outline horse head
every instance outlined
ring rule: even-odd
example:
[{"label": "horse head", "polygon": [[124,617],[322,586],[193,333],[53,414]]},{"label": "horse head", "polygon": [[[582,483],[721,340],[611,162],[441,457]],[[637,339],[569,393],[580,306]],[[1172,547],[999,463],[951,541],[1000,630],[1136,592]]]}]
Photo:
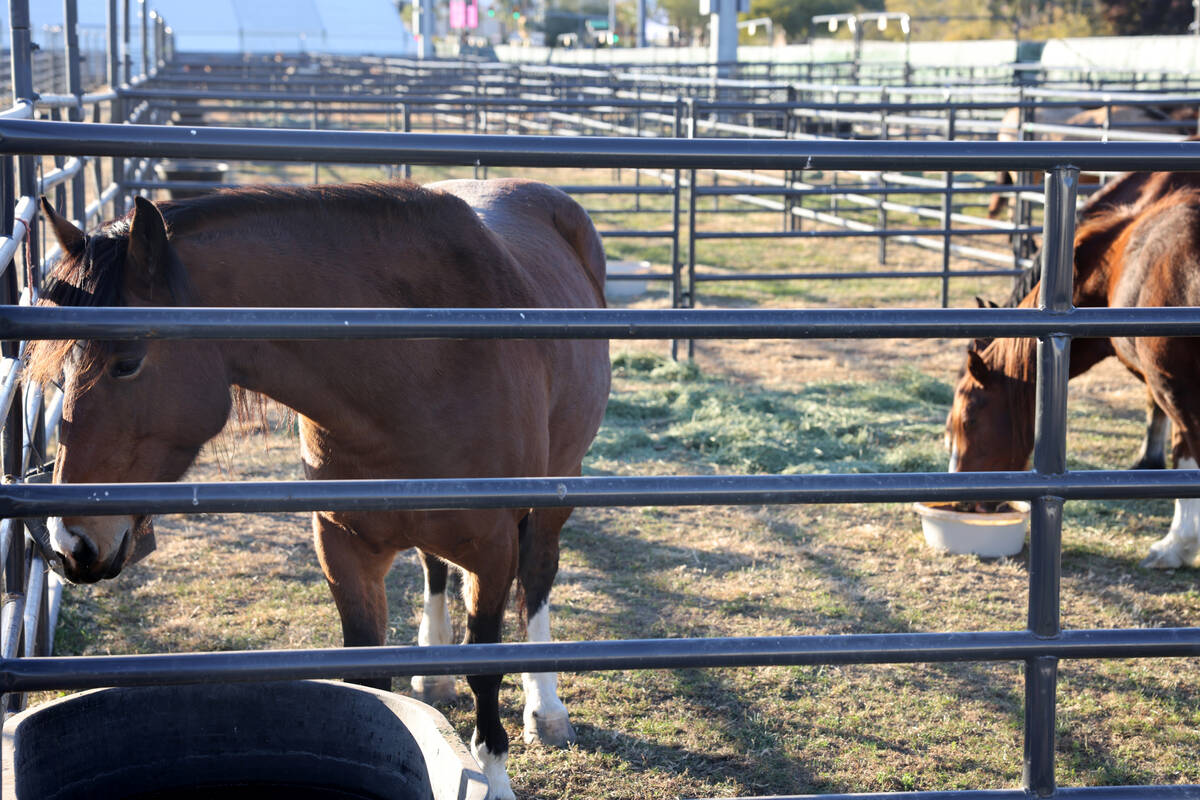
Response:
[{"label": "horse head", "polygon": [[[230,376],[217,344],[207,342],[141,341],[38,342],[30,348],[26,379],[47,382],[60,378],[64,401],[54,479],[56,483],[106,483],[174,481],[191,465],[203,444],[219,432],[231,412]],[[65,254],[48,281],[42,303],[57,305],[169,306],[187,300],[183,268],[169,241],[166,224],[157,206],[139,197],[132,214],[88,237],[43,202],[44,211]],[[141,515],[64,517],[50,520],[51,545],[62,558],[64,575],[73,582],[92,582],[116,576],[132,557],[135,536],[146,529],[149,519]]]},{"label": "horse head", "polygon": [[1032,400],[1031,387],[1023,386],[1026,382],[996,364],[999,349],[1023,340],[1003,339],[991,343],[985,350],[968,347],[966,364],[958,381],[946,427],[946,442],[950,455],[949,471],[999,471],[1024,469],[1032,448],[1032,431],[1026,432],[1025,428],[1030,426],[1022,407]]}]

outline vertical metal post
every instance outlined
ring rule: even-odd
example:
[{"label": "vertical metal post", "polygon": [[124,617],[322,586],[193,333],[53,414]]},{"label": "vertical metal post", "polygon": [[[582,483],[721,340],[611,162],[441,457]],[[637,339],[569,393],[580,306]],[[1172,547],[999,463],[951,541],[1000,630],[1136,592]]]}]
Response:
[{"label": "vertical metal post", "polygon": [[[405,133],[410,132],[411,126],[410,106],[406,103],[401,105],[401,131]],[[411,165],[405,162],[401,169],[401,176],[405,179],[411,179]]]},{"label": "vertical metal post", "polygon": [[108,86],[115,88],[120,84],[119,69],[119,36],[117,10],[117,0],[108,0],[107,5],[106,25],[107,41],[107,71],[106,75]]},{"label": "vertical metal post", "polygon": [[139,6],[141,25],[140,31],[141,35],[141,74],[145,79],[149,74],[149,10],[147,4],[147,0],[138,0]]},{"label": "vertical metal post", "polygon": [[[686,287],[679,297],[681,307],[690,308],[694,307],[695,299],[696,231],[697,183],[697,170],[690,168],[688,178],[689,207],[688,212],[688,258]],[[695,138],[696,130],[696,109],[694,99],[689,97],[685,101],[687,109],[687,119],[686,123],[687,139]],[[688,340],[687,348],[689,360],[694,356],[694,340]]]},{"label": "vertical metal post", "polygon": [[[882,233],[887,229],[888,221],[887,210],[885,206],[889,195],[883,191],[878,197],[877,220],[877,227],[881,231],[878,241],[878,262],[881,266],[886,264],[887,252],[887,242],[886,235]],[[889,95],[885,87],[880,94],[881,107],[880,114],[880,139],[886,141],[888,137],[888,109]],[[881,171],[878,175],[880,188],[885,190],[886,186],[885,172]]]},{"label": "vertical metal post", "polygon": [[[680,237],[681,233],[681,193],[682,189],[681,170],[677,168],[673,172],[672,216],[671,263],[672,276],[671,289],[671,308],[680,308],[681,282]],[[682,137],[684,108],[682,99],[676,98],[674,106],[674,116],[672,136],[677,139]],[[676,358],[677,341],[672,340],[672,357]]]},{"label": "vertical metal post", "polygon": [[122,30],[121,65],[122,63],[121,80],[124,85],[132,81],[132,57],[130,49],[131,34],[130,11],[130,0],[122,0],[122,11],[121,16]]},{"label": "vertical metal post", "polygon": [[[1052,639],[1060,634],[1061,543],[1063,499],[1052,496],[1036,497],[1031,512],[1028,626],[1033,635]],[[1040,475],[1060,475],[1066,472],[1065,443],[1070,336],[1059,334],[1039,337],[1033,470]],[[1071,309],[1075,201],[1078,183],[1078,169],[1066,166],[1056,168],[1046,176],[1046,228],[1039,307],[1044,311],[1063,313]],[[1025,739],[1023,783],[1026,790],[1037,797],[1049,797],[1055,793],[1054,763],[1057,665],[1056,657],[1042,656],[1026,661],[1025,706]]]},{"label": "vertical metal post", "polygon": [[[82,109],[78,103],[83,92],[80,70],[80,53],[78,33],[77,0],[64,0],[65,67],[67,71],[68,93],[76,97],[76,104],[67,109],[68,120],[76,122],[82,121]],[[71,217],[79,227],[86,227],[86,200],[85,171],[81,168],[71,181]]]},{"label": "vertical metal post", "polygon": [[[315,98],[312,102],[312,112],[310,125],[310,129],[314,131],[318,129],[319,125],[319,108],[318,103]],[[319,184],[319,174],[320,162],[313,162],[313,184]],[[310,87],[310,96],[315,96],[316,88],[315,84]]]},{"label": "vertical metal post", "polygon": [[[108,0],[106,24],[107,36],[107,80],[110,87],[114,89],[120,88],[120,62],[119,25],[117,0]],[[125,184],[124,158],[116,157],[111,160],[111,173],[112,181],[119,186]],[[121,99],[119,95],[112,101],[110,120],[114,124],[122,122],[124,117]],[[118,191],[113,197],[111,217],[118,216],[123,209],[122,191]]]},{"label": "vertical metal post", "polygon": [[[954,173],[947,170],[946,175],[945,192],[943,198],[943,238],[941,292],[941,304],[944,309],[949,306],[949,295],[951,248],[951,237],[953,206],[953,191]],[[953,141],[956,134],[956,109],[954,105],[948,105],[947,130],[947,141]],[[951,100],[947,94],[947,101]]]},{"label": "vertical metal post", "polygon": [[[14,103],[32,102],[32,49],[28,0],[9,0],[10,18],[11,68]],[[3,220],[3,232],[9,236],[14,235],[14,213],[17,194],[33,194],[36,184],[32,158],[20,158],[19,189],[11,158],[5,157],[0,164],[0,175],[3,191],[0,197],[0,214]],[[3,472],[7,475],[19,475],[23,441],[23,399],[18,387],[0,437],[3,450]],[[4,571],[3,606],[8,607],[11,600],[23,593],[25,584],[24,531],[20,521],[15,521]],[[19,297],[18,269],[15,258],[0,276],[0,304],[16,304]],[[17,694],[3,695],[3,708],[7,711],[20,711],[22,697]],[[13,341],[0,342],[0,351],[5,357],[16,358],[19,354],[18,343]]]}]

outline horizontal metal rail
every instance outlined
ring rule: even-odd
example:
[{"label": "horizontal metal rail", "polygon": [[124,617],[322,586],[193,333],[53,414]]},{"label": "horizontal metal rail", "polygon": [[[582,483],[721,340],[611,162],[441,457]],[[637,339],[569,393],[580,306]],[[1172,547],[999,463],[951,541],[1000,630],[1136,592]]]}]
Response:
[{"label": "horizontal metal rail", "polygon": [[1019,170],[1048,170],[1065,164],[1088,170],[1119,171],[1134,165],[1143,170],[1200,171],[1200,142],[1075,142],[785,141],[772,140],[517,136],[131,125],[0,119],[0,152],[18,155],[93,155],[117,157],[218,158],[276,161],[319,161],[333,163],[409,163],[488,166],[791,169],[817,170],[836,169],[923,171]]},{"label": "horizontal metal rail", "polygon": [[0,517],[191,513],[247,513],[271,511],[374,511],[621,506],[690,506],[787,504],[883,503],[916,500],[940,502],[1032,499],[1049,495],[1067,500],[1200,497],[1200,471],[1194,470],[1131,471],[1082,471],[1050,476],[1033,472],[927,473],[600,477],[389,479],[310,481],[116,484],[0,484]]},{"label": "horizontal metal rail", "polygon": [[23,658],[0,662],[0,690],[7,692],[104,687],[343,677],[357,679],[389,676],[610,670],[787,665],[1009,661],[1041,656],[1075,659],[1126,657],[1180,657],[1200,655],[1200,628],[1156,628],[1142,629],[1065,631],[1053,638],[1039,637],[1028,631],[952,633],[895,633],[699,639],[651,639],[578,642],[405,646],[142,655]]},{"label": "horizontal metal rail", "polygon": [[449,338],[454,339],[606,339],[769,338],[773,339],[1033,337],[1064,333],[1077,337],[1147,336],[1200,336],[1200,308],[1077,308],[1061,313],[1028,308],[970,309],[553,309],[199,308],[107,307],[101,308],[0,306],[0,339],[289,339],[308,340]]}]

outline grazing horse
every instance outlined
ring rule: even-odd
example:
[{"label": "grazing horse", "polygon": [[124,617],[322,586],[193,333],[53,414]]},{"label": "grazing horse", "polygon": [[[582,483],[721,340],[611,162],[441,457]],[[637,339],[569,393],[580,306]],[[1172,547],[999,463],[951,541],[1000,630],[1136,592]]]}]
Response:
[{"label": "grazing horse", "polygon": [[[1159,199],[1173,191],[1186,188],[1200,188],[1200,173],[1182,172],[1134,172],[1123,174],[1111,180],[1091,195],[1077,212],[1077,223],[1082,223],[1121,206],[1141,206]],[[1144,436],[1137,459],[1131,469],[1161,469],[1166,467],[1166,444],[1169,427],[1165,414],[1147,389],[1146,423]],[[1032,267],[1016,277],[1005,307],[1017,307],[1040,280],[1041,259],[1035,255]],[[992,340],[976,340],[973,344],[974,349],[981,350]],[[996,307],[996,303],[987,303],[976,297],[980,307]]]},{"label": "grazing horse", "polygon": [[[167,481],[177,480],[231,414],[231,387],[266,395],[300,415],[301,452],[307,478],[329,479],[576,476],[604,413],[611,381],[607,341],[436,341],[221,341],[41,342],[32,346],[27,369],[31,381],[64,380],[64,413],[54,480],[61,483]],[[409,183],[236,189],[161,206],[139,197],[131,214],[88,236],[44,207],[66,255],[52,276],[44,300],[61,305],[341,307],[604,307],[605,258],[599,237],[584,210],[560,190],[526,180],[454,180],[422,187]],[[316,512],[313,516],[316,550],[340,614],[346,646],[383,645],[386,631],[385,576],[399,550],[419,549],[427,584],[420,644],[452,643],[445,593],[448,563],[461,568],[467,613],[466,643],[497,643],[509,590],[516,577],[531,641],[549,641],[548,597],[558,563],[559,533],[571,508],[382,512]],[[91,582],[117,575],[130,555],[132,534],[145,520],[135,516],[79,516],[52,521],[52,542],[71,581]],[[513,797],[505,766],[509,746],[497,703],[502,675],[468,677],[477,708],[472,747],[497,797]],[[525,738],[563,745],[574,737],[566,710],[556,694],[556,677],[548,674],[525,674]],[[454,679],[414,678],[414,688],[428,696],[453,695]]]},{"label": "grazing horse", "polygon": [[[1114,205],[1081,222],[1075,239],[1073,304],[1080,307],[1200,306],[1200,189],[1181,189],[1142,204]],[[968,350],[966,367],[959,379],[947,424],[947,442],[951,452],[951,471],[1024,470],[1033,450],[1036,364],[1036,339],[1000,338]],[[1194,469],[1200,452],[1200,361],[1195,356],[1193,339],[1160,337],[1079,338],[1072,341],[1069,376],[1077,376],[1113,354],[1148,387],[1150,395],[1175,426],[1175,466]],[[1170,569],[1191,563],[1200,550],[1200,499],[1176,500],[1176,513],[1168,535],[1153,545],[1142,565]],[[1021,307],[1035,307],[1041,285],[1037,285],[1021,302]]]}]

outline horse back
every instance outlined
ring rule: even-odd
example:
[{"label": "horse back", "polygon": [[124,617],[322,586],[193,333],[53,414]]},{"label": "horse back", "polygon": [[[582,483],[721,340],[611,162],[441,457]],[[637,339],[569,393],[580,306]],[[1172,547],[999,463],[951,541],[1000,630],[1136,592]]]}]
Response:
[{"label": "horse back", "polygon": [[1109,260],[1121,270],[1110,289],[1110,304],[1114,307],[1147,306],[1200,306],[1200,189],[1190,188],[1171,192],[1142,208],[1131,221],[1114,243],[1115,257]]},{"label": "horse back", "polygon": [[[606,260],[601,240],[586,212],[567,194],[544,183],[519,179],[474,180],[462,179],[431,183],[425,188],[454,195],[468,203],[490,232],[498,238],[513,257],[515,263],[536,288],[537,295],[529,305],[547,307],[603,307]],[[582,269],[575,274],[564,262],[578,264]]]}]

